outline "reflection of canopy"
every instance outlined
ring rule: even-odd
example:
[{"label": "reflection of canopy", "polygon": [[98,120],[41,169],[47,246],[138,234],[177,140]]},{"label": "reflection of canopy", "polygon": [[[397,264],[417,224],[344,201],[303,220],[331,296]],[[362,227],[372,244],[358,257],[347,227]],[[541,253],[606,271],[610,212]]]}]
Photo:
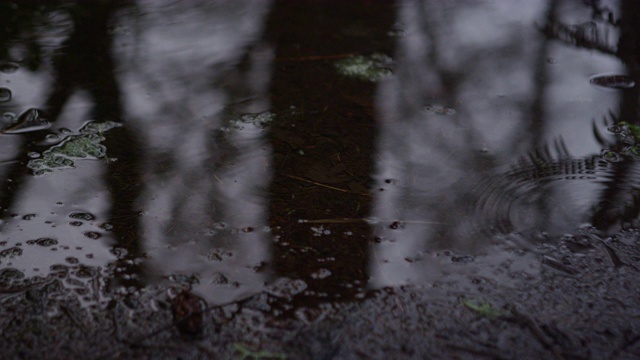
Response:
[{"label": "reflection of canopy", "polygon": [[[253,124],[243,130],[229,125],[243,113],[252,113],[269,109],[266,94],[270,76],[268,49],[256,43],[261,33],[269,3],[232,2],[221,6],[217,3],[203,2],[198,5],[169,1],[134,3],[73,4],[58,13],[68,23],[59,35],[64,46],[54,54],[43,52],[50,67],[41,67],[39,72],[16,71],[11,76],[33,76],[35,84],[49,90],[45,100],[45,112],[35,109],[25,112],[19,125],[29,127],[30,133],[2,137],[3,142],[25,138],[17,163],[5,168],[6,183],[15,184],[14,190],[1,193],[0,206],[26,212],[52,208],[50,219],[57,224],[73,223],[55,228],[31,226],[32,231],[57,236],[61,247],[86,248],[92,260],[81,258],[82,263],[113,269],[124,285],[136,285],[153,275],[175,275],[173,279],[201,276],[200,288],[216,301],[227,301],[240,293],[254,292],[263,286],[266,274],[257,271],[270,257],[270,234],[266,231],[266,208],[263,190],[270,180],[270,149],[264,139],[266,129]],[[42,142],[45,134],[32,130],[41,113],[49,122],[75,130],[62,130],[56,141]],[[67,213],[74,209],[79,203],[93,219],[85,222],[65,219]],[[34,180],[26,176],[22,166],[28,163],[35,171],[45,170],[51,174]],[[62,260],[54,255],[39,261],[38,268],[49,269],[49,262],[64,263],[64,252]],[[124,126],[93,129],[94,124],[116,124],[108,121],[124,122]],[[19,230],[19,225],[10,224],[2,230],[6,236]],[[151,259],[141,264],[140,256],[144,251]],[[94,239],[92,246],[80,244],[88,238]],[[34,262],[35,257],[23,256],[25,263]],[[12,104],[23,97],[14,92]],[[102,161],[78,161],[97,158]],[[35,216],[31,224],[41,221]]]},{"label": "reflection of canopy", "polygon": [[[596,65],[610,68],[619,66],[606,57],[564,55],[565,49],[552,47],[534,25],[542,18],[552,18],[558,10],[558,3],[529,5],[528,11],[513,11],[509,6],[522,6],[513,2],[477,3],[464,10],[450,12],[430,1],[415,2],[407,1],[401,6],[399,22],[406,26],[405,35],[399,40],[396,77],[384,82],[379,90],[381,121],[377,186],[385,190],[376,194],[373,218],[399,221],[403,226],[398,230],[385,225],[375,228],[380,242],[371,246],[372,286],[390,285],[407,281],[428,281],[451,269],[432,258],[441,248],[463,253],[489,253],[509,257],[495,245],[496,233],[519,231],[524,239],[545,236],[546,232],[572,231],[579,225],[586,222],[615,166],[594,156],[599,150],[584,119],[591,119],[595,110],[586,106],[575,106],[575,98],[591,99],[599,112],[608,99],[587,85],[590,74],[583,73]],[[521,156],[559,138],[565,141],[557,155],[525,157]],[[431,110],[434,106],[452,108],[455,112],[447,117]],[[563,61],[550,61],[557,52]],[[569,158],[569,148],[579,155]],[[567,90],[561,86],[575,85]]]},{"label": "reflection of canopy", "polygon": [[[162,4],[154,2],[140,4],[142,13],[149,15],[124,25],[140,28],[134,48],[121,54],[132,61],[122,68],[121,78],[126,92],[128,117],[137,119],[148,138],[149,151],[165,161],[164,169],[150,168],[145,181],[147,185],[141,200],[145,213],[143,219],[145,252],[151,255],[150,268],[155,275],[196,276],[200,279],[195,289],[215,302],[227,302],[242,293],[253,292],[263,286],[266,275],[253,270],[270,259],[270,235],[265,231],[266,213],[264,194],[259,191],[267,186],[270,176],[270,148],[265,142],[266,129],[258,124],[248,123],[248,117],[240,114],[268,109],[266,97],[269,73],[267,49],[254,45],[261,30],[268,3],[252,4],[235,4],[222,7],[209,3],[196,7],[183,3]],[[245,61],[245,73],[235,65]],[[222,81],[230,77],[238,79],[232,83]],[[126,42],[126,36],[115,42]]]}]

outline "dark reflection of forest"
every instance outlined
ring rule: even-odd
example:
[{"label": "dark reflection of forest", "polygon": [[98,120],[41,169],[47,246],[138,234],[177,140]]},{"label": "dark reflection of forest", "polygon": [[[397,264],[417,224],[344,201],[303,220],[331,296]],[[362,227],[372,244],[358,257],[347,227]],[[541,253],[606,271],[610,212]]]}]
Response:
[{"label": "dark reflection of forest", "polygon": [[[21,6],[4,3],[3,15],[12,20],[4,23],[14,25],[5,27],[3,60],[7,62],[16,61],[39,76],[50,76],[50,83],[46,85],[37,110],[42,120],[60,126],[59,119],[67,116],[66,112],[73,96],[81,92],[90,98],[84,117],[71,126],[76,127],[91,119],[97,119],[122,122],[126,116],[123,110],[120,87],[117,83],[112,49],[113,37],[110,28],[115,13],[132,5],[126,2],[115,4],[100,2],[92,4],[76,4],[63,13],[56,13],[56,4],[28,4]],[[130,184],[141,184],[141,178],[138,168],[141,162],[139,137],[132,127],[123,127],[116,130],[118,141],[125,141],[126,147],[113,146],[110,156],[122,158],[120,162],[109,162],[106,167],[106,188],[112,199],[108,217],[102,221],[112,224],[112,231],[119,244],[130,254],[138,254],[140,247],[137,213],[134,203],[139,195],[141,187]],[[31,158],[30,153],[42,153],[46,147],[41,145],[52,131],[37,131],[25,133],[5,141],[19,140],[17,155],[3,173],[3,191],[0,198],[0,207],[5,210],[4,218],[24,215],[14,213],[18,207],[24,207],[22,196],[33,180],[25,166]],[[49,40],[65,30],[70,30],[54,51],[43,46]],[[45,231],[34,235],[40,239],[51,238],[60,244],[62,250],[70,249],[63,239],[58,239]],[[35,216],[45,215],[45,208],[35,208],[27,210]],[[42,264],[34,258],[32,266],[36,268],[65,264]],[[113,176],[124,168],[128,169],[126,177]],[[65,218],[45,221],[46,224],[60,224]],[[76,256],[67,256],[67,264],[77,263]],[[85,232],[86,237],[99,237],[98,232]],[[109,138],[104,143],[110,147],[114,142],[114,138]],[[42,38],[38,38],[38,29],[43,29]],[[128,266],[128,272],[138,272],[132,267]],[[91,281],[97,286],[98,279],[94,277]],[[90,252],[86,255],[92,259],[95,255]],[[55,21],[47,24],[47,17]],[[24,256],[31,256],[27,249]],[[6,109],[13,110],[10,104]],[[25,94],[17,93],[19,98]]]},{"label": "dark reflection of forest", "polygon": [[[52,123],[50,130],[27,129],[19,134],[2,136],[4,187],[0,199],[5,221],[3,229],[10,259],[4,266],[15,266],[28,275],[47,275],[48,270],[62,271],[72,285],[91,267],[91,290],[110,282],[112,290],[129,292],[148,282],[167,281],[181,287],[191,287],[213,301],[224,301],[259,290],[266,281],[271,236],[266,225],[265,191],[270,177],[270,148],[264,138],[266,131],[256,114],[270,110],[266,93],[269,80],[270,47],[260,43],[261,26],[269,4],[215,4],[99,2],[54,4],[6,4],[5,18],[24,20],[6,28],[3,64],[19,64],[19,71],[6,75],[13,83],[13,99],[1,109],[18,114],[35,105],[40,118],[29,120]],[[75,159],[76,169],[58,168],[38,178],[27,166],[35,154],[43,158],[51,143],[48,136],[67,138],[55,146],[83,139],[80,127],[89,120],[118,122],[124,124],[101,134],[108,156],[94,160]],[[59,245],[49,249],[32,248],[19,249],[27,239],[47,239],[33,244]],[[46,250],[56,251],[54,256],[46,255]],[[203,32],[205,22],[211,29]]]},{"label": "dark reflection of forest", "polygon": [[[218,304],[261,292],[269,284],[305,303],[359,297],[365,288],[435,280],[454,263],[473,263],[456,271],[479,271],[491,278],[491,266],[506,262],[535,273],[530,257],[516,257],[501,245],[531,249],[532,244],[587,224],[603,230],[634,224],[639,212],[636,160],[626,152],[630,142],[607,133],[607,126],[621,120],[638,125],[638,88],[604,92],[588,84],[591,75],[609,72],[624,74],[639,83],[637,11],[629,0],[612,10],[592,1],[591,6],[561,1],[460,3],[430,1],[366,2],[299,1],[202,3],[172,2],[76,2],[29,4],[0,3],[0,50],[3,126],[26,126],[25,131],[0,133],[0,196],[3,268],[18,268],[29,276],[68,272],[95,288],[104,285],[125,293],[160,282],[190,289]],[[56,145],[80,138],[87,121],[111,121],[120,125],[97,135],[108,154],[96,159],[75,159],[78,164],[36,177],[27,165]],[[393,57],[392,75],[376,83],[338,75],[336,60],[377,53]],[[600,151],[619,153],[623,161],[604,160]],[[30,117],[33,126],[9,123]],[[473,260],[481,252],[487,260]]]},{"label": "dark reflection of forest", "polygon": [[277,1],[271,13],[267,33],[276,50],[274,73],[271,90],[272,110],[277,113],[288,113],[294,105],[298,113],[272,129],[271,138],[274,148],[274,162],[275,174],[271,188],[270,222],[277,240],[273,257],[276,274],[303,279],[308,286],[304,302],[349,299],[362,292],[368,278],[366,245],[370,238],[369,226],[362,220],[370,212],[371,196],[369,192],[375,135],[374,83],[346,78],[336,73],[333,62],[351,55],[369,55],[375,53],[390,53],[395,39],[387,35],[393,26],[395,9],[392,2],[373,4],[367,1],[332,2],[298,1]]},{"label": "dark reflection of forest", "polygon": [[[387,35],[393,24],[393,3],[373,5],[365,1],[337,5],[331,2],[279,2],[269,9],[269,3],[190,4],[170,2],[138,3],[111,3],[17,6],[11,16],[34,19],[22,22],[23,32],[8,34],[4,62],[21,64],[18,75],[38,79],[31,88],[19,76],[13,89],[17,97],[4,109],[16,113],[36,104],[43,121],[51,123],[51,128],[3,136],[8,163],[2,170],[8,191],[2,191],[2,209],[7,209],[3,231],[12,239],[7,247],[25,238],[50,238],[60,245],[60,255],[43,260],[38,252],[28,248],[8,266],[38,267],[70,270],[72,279],[81,266],[93,268],[92,289],[108,284],[113,291],[135,292],[138,287],[160,281],[191,289],[213,302],[224,302],[259,292],[274,276],[297,279],[306,299],[347,299],[361,293],[366,281],[366,244],[370,237],[368,225],[362,220],[370,211],[370,177],[374,134],[374,83],[345,78],[336,73],[333,61],[360,54],[389,53],[394,39]],[[44,154],[50,146],[48,135],[75,134],[87,120],[112,121],[123,124],[104,133],[105,158],[77,162],[75,169],[64,168],[36,178],[26,166],[34,153]],[[26,102],[23,93],[36,85],[42,95]],[[21,235],[22,219],[32,212],[29,235]],[[34,53],[22,58],[11,49],[24,44]],[[21,33],[36,34],[34,38],[21,38]],[[83,243],[89,235],[98,242]],[[81,213],[85,222],[72,220]],[[41,46],[49,40],[53,49]],[[25,66],[32,57],[35,65]]]},{"label": "dark reflection of forest", "polygon": [[[515,246],[532,249],[530,245],[590,224],[604,230],[638,216],[635,192],[635,161],[610,162],[600,157],[600,148],[617,149],[614,143],[595,142],[591,127],[603,132],[617,119],[593,122],[594,114],[604,114],[620,100],[619,113],[631,122],[636,122],[638,105],[637,87],[630,91],[602,94],[586,85],[591,75],[604,72],[619,72],[637,80],[635,59],[629,59],[628,54],[638,54],[629,44],[637,44],[633,6],[622,1],[623,11],[613,13],[596,2],[588,5],[554,1],[529,4],[526,11],[515,10],[515,2],[477,3],[463,9],[426,0],[402,2],[398,19],[406,27],[396,51],[397,76],[380,86],[378,98],[382,122],[378,148],[377,186],[384,190],[375,196],[372,216],[380,221],[375,231],[379,242],[370,247],[372,286],[439,281],[443,273],[481,274],[504,281],[494,269],[500,263],[508,272],[521,271],[535,275],[535,259],[517,256],[505,249]],[[576,48],[591,49],[588,59]],[[506,238],[496,241],[499,234],[511,234]],[[485,253],[487,257],[473,259],[477,253]],[[579,102],[589,102],[591,106],[578,106]],[[564,85],[582,81],[572,88]],[[622,31],[618,42],[615,29]]]}]

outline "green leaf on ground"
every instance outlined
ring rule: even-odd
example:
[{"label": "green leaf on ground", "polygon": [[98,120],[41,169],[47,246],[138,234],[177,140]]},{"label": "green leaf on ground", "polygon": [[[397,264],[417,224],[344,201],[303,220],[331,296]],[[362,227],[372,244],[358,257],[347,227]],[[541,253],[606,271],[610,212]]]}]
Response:
[{"label": "green leaf on ground", "polygon": [[498,309],[494,307],[489,303],[483,302],[485,303],[480,303],[465,299],[461,301],[464,306],[482,316],[490,319],[506,314],[505,312]]}]

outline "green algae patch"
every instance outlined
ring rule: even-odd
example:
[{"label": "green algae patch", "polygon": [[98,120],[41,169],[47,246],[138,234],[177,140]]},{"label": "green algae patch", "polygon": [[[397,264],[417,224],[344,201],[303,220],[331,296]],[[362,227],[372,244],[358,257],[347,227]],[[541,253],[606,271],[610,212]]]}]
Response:
[{"label": "green algae patch", "polygon": [[34,176],[42,176],[53,172],[59,170],[74,168],[78,160],[94,160],[106,157],[106,147],[100,143],[105,140],[103,133],[113,128],[121,126],[120,123],[109,121],[104,122],[90,122],[83,126],[77,134],[72,134],[65,137],[62,140],[40,154],[35,154],[36,158],[29,161],[27,167],[33,170]]},{"label": "green algae patch", "polygon": [[392,59],[384,54],[375,53],[369,56],[355,56],[340,60],[335,63],[338,73],[344,76],[373,82],[380,80],[393,74],[391,69]]}]

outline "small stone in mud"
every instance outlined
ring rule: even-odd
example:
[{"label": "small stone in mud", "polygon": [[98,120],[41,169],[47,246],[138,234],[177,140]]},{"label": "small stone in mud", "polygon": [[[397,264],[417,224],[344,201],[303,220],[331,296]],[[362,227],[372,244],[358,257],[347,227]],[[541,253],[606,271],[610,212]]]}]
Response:
[{"label": "small stone in mud", "polygon": [[204,328],[204,314],[203,312],[206,308],[206,304],[205,300],[187,290],[184,290],[174,298],[171,304],[172,313],[173,317],[173,321],[181,334],[191,337],[198,337],[202,335]]}]

